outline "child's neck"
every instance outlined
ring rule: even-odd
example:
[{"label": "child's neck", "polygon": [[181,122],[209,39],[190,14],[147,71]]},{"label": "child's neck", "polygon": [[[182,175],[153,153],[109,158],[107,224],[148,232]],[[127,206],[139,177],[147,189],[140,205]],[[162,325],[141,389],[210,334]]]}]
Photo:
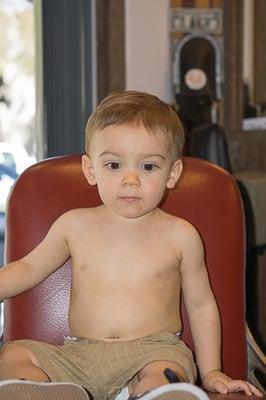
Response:
[{"label": "child's neck", "polygon": [[110,222],[117,223],[123,225],[141,225],[151,221],[152,220],[159,214],[162,212],[158,207],[152,210],[146,214],[133,218],[127,217],[122,216],[116,213],[111,210],[107,209],[105,205],[103,205],[102,211],[104,214],[105,218],[109,218]]}]

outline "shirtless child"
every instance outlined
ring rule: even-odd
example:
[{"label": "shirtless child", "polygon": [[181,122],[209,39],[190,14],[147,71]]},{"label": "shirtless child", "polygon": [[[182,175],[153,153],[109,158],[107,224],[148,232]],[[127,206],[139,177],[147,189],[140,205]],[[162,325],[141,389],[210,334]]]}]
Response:
[{"label": "shirtless child", "polygon": [[[182,171],[181,153],[184,139],[183,129],[175,112],[155,96],[135,91],[118,91],[108,96],[98,107],[86,125],[86,153],[82,158],[82,170],[89,184],[97,186],[103,205],[93,208],[72,210],[62,215],[52,226],[44,240],[27,256],[0,269],[0,299],[12,297],[37,285],[70,257],[73,261],[71,302],[69,312],[69,322],[72,338],[67,339],[64,346],[53,346],[28,340],[12,342],[3,347],[0,358],[0,398],[20,398],[22,391],[32,393],[32,398],[65,400],[69,399],[84,400],[91,394],[95,400],[115,400],[123,388],[132,398],[151,399],[178,399],[185,394],[203,400],[206,394],[195,386],[196,370],[191,352],[181,340],[179,334],[182,328],[179,311],[180,291],[181,283],[195,344],[196,360],[203,386],[206,390],[224,393],[242,391],[249,395],[262,395],[255,387],[245,381],[235,381],[221,372],[220,349],[220,324],[216,303],[210,287],[204,261],[203,247],[198,233],[190,223],[165,213],[158,206],[166,190],[174,187]],[[188,383],[169,383],[164,371],[168,368],[179,381]]]}]

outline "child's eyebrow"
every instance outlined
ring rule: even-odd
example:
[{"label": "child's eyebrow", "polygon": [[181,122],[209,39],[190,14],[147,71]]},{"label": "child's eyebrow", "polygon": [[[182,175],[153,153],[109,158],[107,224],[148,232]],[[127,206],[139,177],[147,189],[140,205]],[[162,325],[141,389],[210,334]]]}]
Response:
[{"label": "child's eyebrow", "polygon": [[120,155],[120,154],[113,152],[109,151],[105,151],[101,153],[100,153],[99,157],[106,156],[104,155],[109,155],[117,157],[121,156]]},{"label": "child's eyebrow", "polygon": [[149,154],[144,154],[143,157],[146,158],[154,157],[158,157],[164,160],[166,160],[166,159],[162,154],[156,153],[147,153]]},{"label": "child's eyebrow", "polygon": [[[162,154],[156,153],[146,153],[148,154],[143,154],[142,153],[141,158],[145,158],[158,157],[165,161],[166,159]],[[99,157],[106,156],[106,155],[111,156],[117,157],[121,156],[121,154],[110,151],[105,151],[101,153],[100,153]]]}]

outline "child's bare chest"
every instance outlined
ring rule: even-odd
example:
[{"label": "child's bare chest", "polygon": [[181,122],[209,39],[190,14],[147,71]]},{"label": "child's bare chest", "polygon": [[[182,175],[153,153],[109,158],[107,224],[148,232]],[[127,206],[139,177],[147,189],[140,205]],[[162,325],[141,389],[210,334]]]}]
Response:
[{"label": "child's bare chest", "polygon": [[73,246],[72,257],[74,270],[79,271],[84,274],[92,274],[95,279],[118,279],[132,280],[158,278],[172,273],[178,266],[178,252],[169,238],[161,232],[156,234],[152,233],[146,235],[142,233],[126,234],[126,232],[114,232],[110,233],[94,232],[94,234],[85,234],[77,240]]}]

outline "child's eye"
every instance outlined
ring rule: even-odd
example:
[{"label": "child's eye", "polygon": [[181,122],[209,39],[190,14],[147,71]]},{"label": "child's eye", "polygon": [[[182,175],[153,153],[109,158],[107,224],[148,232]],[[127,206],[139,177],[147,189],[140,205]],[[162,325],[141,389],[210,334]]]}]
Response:
[{"label": "child's eye", "polygon": [[157,165],[153,163],[147,163],[143,165],[143,169],[146,171],[152,171],[159,168],[158,165]]},{"label": "child's eye", "polygon": [[114,170],[119,169],[121,165],[120,164],[119,162],[115,162],[111,161],[113,162],[109,162],[104,165],[110,169]]}]

